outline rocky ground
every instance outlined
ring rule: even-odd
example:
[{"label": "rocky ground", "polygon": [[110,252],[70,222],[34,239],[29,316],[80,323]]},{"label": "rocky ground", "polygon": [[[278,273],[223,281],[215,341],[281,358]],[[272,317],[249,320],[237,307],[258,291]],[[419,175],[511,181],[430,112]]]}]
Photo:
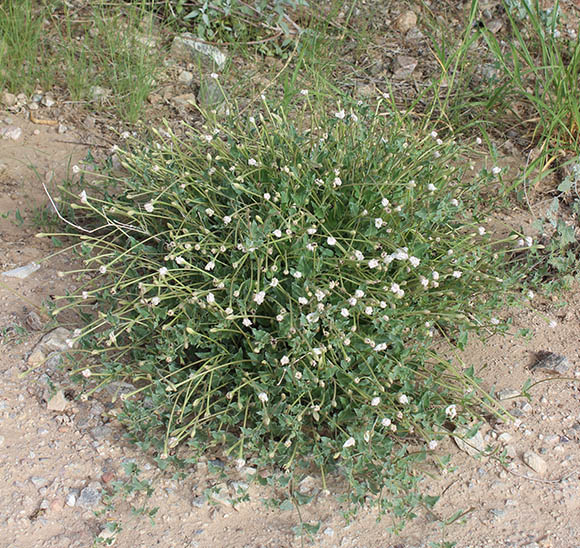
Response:
[{"label": "rocky ground", "polygon": [[[362,511],[350,522],[343,520],[341,505],[311,476],[300,485],[302,493],[313,495],[313,502],[301,509],[302,520],[321,526],[311,539],[295,535],[301,518],[296,512],[265,508],[259,501],[268,492],[250,485],[251,500],[232,506],[229,500],[257,473],[267,475],[269,470],[233,470],[217,457],[187,470],[180,476],[158,470],[147,454],[127,442],[116,418],[122,386],[97,391],[85,398],[60,367],[70,333],[77,327],[74,315],[61,314],[56,323],[46,312],[45,303],[75,288],[78,278],[58,275],[77,266],[74,254],[34,235],[55,220],[44,187],[55,197],[59,181],[76,178],[89,150],[97,161],[110,160],[114,168],[119,168],[112,146],[127,138],[126,129],[104,114],[95,115],[66,103],[57,96],[40,92],[34,97],[3,94],[0,111],[0,393],[0,546],[15,548],[42,547],[66,548],[111,543],[121,547],[278,548],[305,546],[364,548],[426,548],[435,542],[456,541],[458,547],[580,548],[580,355],[578,340],[580,288],[558,297],[536,296],[524,308],[502,310],[503,317],[513,319],[513,334],[529,328],[530,337],[494,336],[484,341],[473,340],[456,362],[473,365],[485,388],[495,390],[515,421],[502,423],[490,419],[469,447],[448,441],[438,446],[441,455],[452,453],[452,468],[425,464],[425,490],[442,496],[432,514],[422,512],[398,537],[387,533],[391,518],[378,522],[373,511]],[[167,66],[167,77],[150,99],[154,119],[165,115],[176,125],[192,116],[191,104],[220,102],[220,92],[210,79],[200,80],[178,44]],[[417,58],[404,54],[390,69],[399,80],[408,79],[417,66]],[[413,40],[421,40],[415,17],[397,18],[397,26]],[[519,394],[527,378],[534,382],[549,379],[532,387],[530,401]],[[488,446],[506,452],[505,462],[479,452]],[[461,508],[466,514],[444,528],[439,524]],[[529,228],[533,219],[519,215],[517,223]],[[95,102],[107,96],[108,90],[95,90]],[[154,491],[146,497],[149,481]],[[220,478],[221,468],[229,472]]]}]

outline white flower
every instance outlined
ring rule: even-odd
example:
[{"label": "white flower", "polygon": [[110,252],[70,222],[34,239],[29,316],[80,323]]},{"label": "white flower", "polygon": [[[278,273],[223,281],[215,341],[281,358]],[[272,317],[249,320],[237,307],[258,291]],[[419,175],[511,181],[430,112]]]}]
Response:
[{"label": "white flower", "polygon": [[151,299],[151,303],[153,306],[157,306],[160,302],[160,298],[157,296],[156,296]]},{"label": "white flower", "polygon": [[271,198],[271,197],[270,193],[267,192],[263,194],[263,198],[266,200],[270,200]]},{"label": "white flower", "polygon": [[88,198],[87,194],[85,190],[82,190],[80,194],[79,195],[81,203],[86,204],[88,204]]},{"label": "white flower", "polygon": [[403,297],[405,293],[404,290],[400,289],[396,292],[396,297],[400,299],[401,298]]},{"label": "white flower", "polygon": [[457,415],[457,411],[456,406],[455,404],[451,404],[453,405],[449,405],[445,410],[445,413],[448,418],[452,419],[456,417]]},{"label": "white flower", "polygon": [[438,272],[433,270],[432,275],[433,280],[439,280],[440,276]]},{"label": "white flower", "polygon": [[232,314],[233,314],[233,309],[231,307],[227,307],[224,311],[228,316]]},{"label": "white flower", "polygon": [[335,238],[331,236],[330,235],[327,239],[327,244],[331,246],[337,245],[336,244],[337,242]]},{"label": "white flower", "polygon": [[371,269],[377,268],[379,265],[379,261],[376,259],[370,259],[368,263],[368,267]]},{"label": "white flower", "polygon": [[309,92],[307,89],[302,89],[300,92],[300,94],[304,96],[308,96]]},{"label": "white flower", "polygon": [[264,392],[260,392],[258,395],[258,399],[262,402],[264,403],[268,401],[268,395]]},{"label": "white flower", "polygon": [[432,440],[428,442],[428,448],[431,450],[437,449],[435,448],[439,445],[438,444],[437,440]]},{"label": "white flower", "polygon": [[434,184],[430,183],[429,183],[427,188],[428,188],[429,191],[434,192],[436,190],[436,186]]},{"label": "white flower", "polygon": [[74,165],[73,164],[72,169],[73,174],[77,174],[81,171],[78,165]]},{"label": "white flower", "polygon": [[427,288],[429,284],[429,280],[423,276],[420,277],[420,282],[423,287],[426,288]]},{"label": "white flower", "polygon": [[175,262],[180,265],[184,265],[186,263],[185,259],[181,256],[177,256],[175,259]]},{"label": "white flower", "polygon": [[375,351],[378,352],[380,352],[386,350],[387,346],[387,344],[385,343],[380,343],[375,347]]},{"label": "white flower", "polygon": [[259,305],[260,305],[263,303],[266,294],[265,291],[260,291],[254,295],[253,300],[255,302]]},{"label": "white flower", "polygon": [[248,318],[244,318],[242,321],[243,325],[246,327],[247,327],[251,326],[253,322]]},{"label": "white flower", "polygon": [[89,378],[92,374],[91,370],[87,368],[82,371],[82,376],[86,378]]},{"label": "white flower", "polygon": [[253,158],[249,158],[251,159],[248,159],[248,165],[252,166],[256,166],[257,165],[257,161]]},{"label": "white flower", "polygon": [[479,137],[477,137],[475,141],[477,145],[481,145],[482,143],[482,139]]},{"label": "white flower", "polygon": [[372,315],[373,311],[373,308],[371,306],[367,306],[366,308],[365,306],[365,314],[370,315]]},{"label": "white flower", "polygon": [[410,258],[409,256],[409,261],[413,267],[415,267],[419,266],[421,260],[416,257],[412,256]]},{"label": "white flower", "polygon": [[354,294],[356,298],[363,298],[365,294],[363,290],[357,289]]},{"label": "white flower", "polygon": [[355,306],[357,303],[357,299],[353,297],[351,297],[348,301],[351,306]]},{"label": "white flower", "polygon": [[346,338],[343,340],[343,344],[346,346],[349,346],[351,342],[352,341],[348,338]]},{"label": "white flower", "polygon": [[406,247],[401,249],[397,249],[395,253],[393,255],[394,259],[401,260],[407,260],[409,257]]},{"label": "white flower", "polygon": [[288,356],[284,355],[280,360],[280,364],[282,365],[286,365],[289,364],[289,360],[290,361]]},{"label": "white flower", "polygon": [[205,211],[206,214],[210,217],[211,217],[215,214],[214,210],[210,208],[206,208]]},{"label": "white flower", "polygon": [[342,179],[341,181],[340,177],[335,177],[335,178],[333,181],[333,187],[336,188],[341,186],[342,184]]},{"label": "white flower", "polygon": [[154,208],[153,204],[150,202],[148,202],[144,204],[144,209],[148,212],[150,213],[153,212]]},{"label": "white flower", "polygon": [[159,275],[162,277],[166,276],[168,273],[168,269],[165,267],[161,267],[159,270]]},{"label": "white flower", "polygon": [[311,312],[306,316],[306,320],[310,323],[314,323],[318,321],[319,317],[317,313],[315,312]]},{"label": "white flower", "polygon": [[273,277],[270,283],[271,287],[277,287],[279,283],[279,280],[275,277]]},{"label": "white flower", "polygon": [[400,290],[400,286],[396,283],[392,283],[390,289],[391,292],[396,293]]},{"label": "white flower", "polygon": [[391,424],[391,419],[390,419],[386,417],[381,420],[381,422],[382,426],[387,427],[389,427]]},{"label": "white flower", "polygon": [[210,304],[216,303],[215,302],[215,297],[213,293],[209,292],[206,297],[207,302]]},{"label": "white flower", "polygon": [[343,119],[345,118],[346,114],[344,110],[344,109],[341,110],[335,113],[335,117],[342,120]]},{"label": "white flower", "polygon": [[349,316],[349,313],[348,309],[344,308],[342,308],[340,312],[342,316],[346,318],[347,317]]},{"label": "white flower", "polygon": [[276,228],[273,232],[273,235],[277,237],[278,238],[279,238],[283,235],[282,234],[281,230],[277,229]]},{"label": "white flower", "polygon": [[223,221],[225,225],[228,225],[232,220],[231,216],[226,215],[226,216],[223,217]]},{"label": "white flower", "polygon": [[89,292],[85,291],[83,291],[82,294],[83,301],[84,300],[88,299],[89,295]]},{"label": "white flower", "polygon": [[216,168],[215,167],[211,167],[208,171],[208,173],[211,177],[216,171]]},{"label": "white flower", "polygon": [[220,76],[216,73],[214,72],[213,71],[210,75],[211,78],[217,80],[219,77]]},{"label": "white flower", "polygon": [[292,275],[295,279],[299,279],[302,278],[302,273],[299,271],[295,271]]},{"label": "white flower", "polygon": [[500,167],[496,166],[495,165],[492,169],[492,173],[495,175],[498,175],[503,170]]},{"label": "white flower", "polygon": [[462,272],[460,271],[453,271],[452,275],[453,277],[458,279],[461,278],[462,274]]},{"label": "white flower", "polygon": [[528,236],[524,238],[524,240],[527,246],[530,247],[533,245],[533,238],[529,236]]},{"label": "white flower", "polygon": [[439,134],[435,131],[432,131],[431,134],[430,134],[433,139],[436,139],[438,135]]},{"label": "white flower", "polygon": [[459,204],[458,200],[454,198],[450,200],[450,202],[452,206],[457,207]]},{"label": "white flower", "polygon": [[378,230],[379,229],[384,225],[384,222],[382,218],[375,218],[374,221],[375,226]]},{"label": "white flower", "polygon": [[529,299],[533,299],[535,295],[533,291],[529,290],[528,290],[527,294],[526,294]]},{"label": "white flower", "polygon": [[299,297],[298,300],[299,304],[304,305],[308,304],[308,299],[304,297]]},{"label": "white flower", "polygon": [[356,443],[354,438],[352,437],[350,437],[344,442],[343,447],[344,448],[348,448],[354,446],[355,444]]},{"label": "white flower", "polygon": [[315,226],[313,226],[307,229],[307,233],[310,235],[314,235],[317,231],[317,227]]},{"label": "white flower", "polygon": [[389,200],[386,198],[382,198],[381,203],[384,208],[387,208],[390,204]]},{"label": "white flower", "polygon": [[484,227],[483,226],[479,226],[481,227],[478,227],[478,231],[479,235],[483,235],[486,234],[486,231]]},{"label": "white flower", "polygon": [[306,244],[306,249],[309,251],[315,251],[315,250],[317,246],[315,243],[310,243]]},{"label": "white flower", "polygon": [[498,318],[492,317],[490,320],[491,324],[494,325],[499,325],[500,321]]},{"label": "white flower", "polygon": [[212,261],[210,261],[206,264],[205,269],[206,271],[210,271],[214,269],[215,267],[215,263],[212,259]]},{"label": "white flower", "polygon": [[410,403],[408,397],[404,394],[400,394],[398,398],[399,403],[404,404],[402,405]]},{"label": "white flower", "polygon": [[364,260],[364,256],[362,252],[358,250],[355,250],[354,253],[355,257],[358,261],[362,261]]}]

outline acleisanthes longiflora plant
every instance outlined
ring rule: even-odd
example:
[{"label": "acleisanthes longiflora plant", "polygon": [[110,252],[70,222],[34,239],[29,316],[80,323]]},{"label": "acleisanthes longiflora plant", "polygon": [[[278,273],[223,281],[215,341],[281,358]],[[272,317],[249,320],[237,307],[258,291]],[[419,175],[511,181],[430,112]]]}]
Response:
[{"label": "acleisanthes longiflora plant", "polygon": [[92,232],[80,232],[78,248],[93,279],[60,309],[75,306],[88,321],[75,335],[76,373],[95,388],[117,380],[130,381],[136,388],[124,397],[124,419],[134,438],[147,440],[162,458],[171,458],[179,444],[187,444],[198,453],[218,452],[241,466],[268,467],[291,494],[302,474],[318,469],[324,485],[338,474],[350,484],[345,496],[356,506],[370,501],[404,520],[418,504],[433,504],[437,499],[419,493],[414,464],[436,451],[437,443],[460,423],[467,424],[493,405],[470,368],[465,372],[431,349],[433,338],[461,345],[468,331],[503,327],[494,314],[514,280],[506,266],[512,254],[525,252],[514,235],[500,240],[486,224],[482,191],[497,182],[499,168],[465,180],[461,145],[404,126],[389,104],[379,103],[376,109],[344,102],[328,115],[313,109],[307,90],[302,92],[291,119],[265,102],[255,116],[230,116],[199,129],[191,127],[181,139],[167,131],[155,143],[143,144],[121,154],[128,174],[118,182],[118,192],[105,194],[87,186],[73,201],[78,215]]}]

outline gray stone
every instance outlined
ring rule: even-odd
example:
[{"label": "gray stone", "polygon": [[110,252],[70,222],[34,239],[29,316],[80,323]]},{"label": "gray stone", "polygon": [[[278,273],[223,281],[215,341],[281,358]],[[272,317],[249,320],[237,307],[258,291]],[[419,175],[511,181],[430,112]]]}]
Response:
[{"label": "gray stone", "polygon": [[22,133],[22,128],[15,126],[7,126],[3,128],[0,128],[0,136],[4,139],[8,139],[16,141],[21,137]]},{"label": "gray stone", "polygon": [[30,264],[7,271],[3,272],[2,276],[21,279],[25,279],[31,274],[35,272],[40,269],[40,265],[34,262],[30,263]]},{"label": "gray stone", "polygon": [[43,323],[39,315],[35,311],[31,310],[26,316],[25,321],[26,326],[30,329],[36,331],[40,331],[43,327]]},{"label": "gray stone", "polygon": [[189,93],[180,95],[171,98],[171,102],[175,107],[180,108],[194,108],[197,103],[196,97],[194,93]]},{"label": "gray stone", "polygon": [[416,58],[404,55],[398,55],[395,61],[393,77],[394,79],[401,80],[405,79],[411,76],[415,69],[418,63]]},{"label": "gray stone", "polygon": [[472,437],[467,439],[465,436],[471,427],[460,425],[454,430],[453,439],[459,449],[465,452],[471,456],[476,456],[485,450],[485,442],[480,431],[479,431]]},{"label": "gray stone", "polygon": [[404,34],[405,34],[411,29],[415,27],[417,23],[417,15],[411,10],[407,10],[400,15],[395,21],[394,25],[397,30]]},{"label": "gray stone", "polygon": [[217,48],[201,41],[191,34],[186,32],[174,38],[171,48],[171,55],[176,59],[188,62],[199,63],[209,68],[223,69],[227,59],[226,55]]},{"label": "gray stone", "polygon": [[410,42],[418,42],[424,38],[424,34],[416,27],[414,27],[409,30],[406,34],[405,38]]},{"label": "gray stone", "polygon": [[52,107],[57,103],[51,95],[47,94],[40,101],[42,105],[48,108]]},{"label": "gray stone", "polygon": [[59,327],[48,333],[44,336],[38,344],[46,353],[53,351],[61,352],[67,350],[69,346],[68,342],[73,334],[66,328]]},{"label": "gray stone", "polygon": [[514,389],[508,388],[507,388],[497,392],[497,399],[501,401],[507,400],[516,397],[520,396],[520,391]]},{"label": "gray stone", "polygon": [[7,107],[12,107],[16,105],[17,101],[16,95],[13,94],[6,91],[4,91],[0,96],[0,103],[3,105]]},{"label": "gray stone", "polygon": [[541,457],[535,453],[531,451],[527,451],[523,454],[522,458],[525,464],[526,464],[535,471],[539,474],[543,475],[547,470],[547,464],[545,460]]},{"label": "gray stone", "polygon": [[502,442],[503,443],[508,443],[511,439],[512,437],[510,433],[504,432],[498,436],[498,441]]},{"label": "gray stone", "polygon": [[550,352],[542,352],[538,354],[538,361],[532,365],[530,369],[533,371],[541,370],[562,375],[568,372],[570,368],[570,364],[568,360],[565,356]]},{"label": "gray stone", "polygon": [[206,501],[206,500],[205,496],[197,496],[192,499],[192,505],[196,507],[197,508],[202,508],[204,505]]},{"label": "gray stone", "polygon": [[93,508],[99,504],[102,497],[102,485],[98,482],[91,482],[90,484],[81,490],[80,495],[78,499],[77,504],[85,508]]},{"label": "gray stone", "polygon": [[492,19],[486,26],[489,31],[494,34],[498,33],[502,28],[503,26],[503,22],[499,19]]},{"label": "gray stone", "polygon": [[91,429],[90,432],[91,437],[95,440],[101,440],[109,438],[109,440],[112,436],[112,427],[105,425],[97,426]]},{"label": "gray stone", "polygon": [[34,476],[30,478],[30,480],[37,489],[39,489],[47,486],[49,482],[46,478]]},{"label": "gray stone", "polygon": [[323,530],[324,535],[331,537],[334,536],[334,530],[330,527],[328,527]]},{"label": "gray stone", "polygon": [[198,98],[201,107],[207,109],[214,109],[220,106],[226,99],[223,89],[217,81],[213,78],[206,76],[202,78],[202,79],[199,91]]},{"label": "gray stone", "polygon": [[5,440],[5,437],[1,435],[0,436],[0,447],[4,444]]},{"label": "gray stone", "polygon": [[191,72],[187,71],[183,71],[179,74],[178,81],[181,83],[186,85],[190,85],[193,80],[193,75]]}]

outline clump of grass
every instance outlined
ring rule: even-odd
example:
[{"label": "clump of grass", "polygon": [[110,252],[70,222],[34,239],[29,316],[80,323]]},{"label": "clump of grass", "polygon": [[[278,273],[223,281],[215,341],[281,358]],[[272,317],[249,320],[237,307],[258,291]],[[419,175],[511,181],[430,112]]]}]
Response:
[{"label": "clump of grass", "polygon": [[84,315],[88,324],[74,335],[78,345],[75,374],[100,386],[122,379],[138,386],[125,399],[124,419],[133,436],[156,450],[162,459],[171,458],[180,444],[186,444],[198,454],[218,451],[242,465],[275,467],[285,473],[272,476],[292,494],[301,475],[317,468],[326,487],[329,475],[338,475],[351,485],[343,494],[354,506],[371,502],[405,520],[419,504],[433,505],[437,499],[419,492],[420,475],[414,469],[455,426],[481,417],[481,406],[491,406],[472,369],[464,372],[430,349],[434,335],[464,344],[468,331],[502,328],[493,314],[514,282],[504,266],[515,245],[515,236],[497,241],[485,226],[483,201],[474,209],[479,191],[496,178],[498,169],[465,182],[460,168],[451,167],[464,150],[457,144],[407,126],[382,102],[376,111],[364,105],[344,104],[329,116],[312,109],[305,91],[294,106],[295,122],[264,102],[262,116],[230,119],[196,130],[191,127],[184,141],[172,136],[123,155],[129,174],[118,193],[99,196],[85,188],[74,207],[101,226],[100,231],[80,235],[79,250],[94,281],[66,299]]},{"label": "clump of grass", "polygon": [[571,154],[577,155],[580,123],[580,86],[577,73],[580,68],[580,44],[576,36],[564,36],[558,28],[559,16],[559,6],[557,1],[551,10],[542,10],[537,0],[513,0],[505,4],[512,41],[502,42],[488,31],[483,34],[501,72],[501,79],[496,87],[507,100],[505,106],[518,105],[519,112],[513,111],[524,129],[529,131],[528,137],[537,147],[539,154],[527,167],[524,177],[529,178],[535,171],[535,182],[560,166],[562,157],[566,158]]},{"label": "clump of grass", "polygon": [[[89,22],[78,23],[72,14],[65,11],[60,26],[59,51],[63,61],[66,86],[74,100],[92,100],[97,108],[100,104],[113,107],[119,117],[134,124],[141,116],[146,99],[153,89],[162,59],[162,54],[152,35],[153,23],[151,11],[147,10],[144,2],[125,7],[113,6],[108,7],[98,6],[92,7]],[[110,90],[111,96],[96,100],[92,95],[95,86]]]},{"label": "clump of grass", "polygon": [[39,86],[46,88],[51,86],[54,79],[54,71],[51,65],[44,62],[41,54],[45,45],[43,26],[44,8],[38,6],[30,0],[8,0],[0,5],[0,90],[5,88],[14,93],[30,93]]}]

